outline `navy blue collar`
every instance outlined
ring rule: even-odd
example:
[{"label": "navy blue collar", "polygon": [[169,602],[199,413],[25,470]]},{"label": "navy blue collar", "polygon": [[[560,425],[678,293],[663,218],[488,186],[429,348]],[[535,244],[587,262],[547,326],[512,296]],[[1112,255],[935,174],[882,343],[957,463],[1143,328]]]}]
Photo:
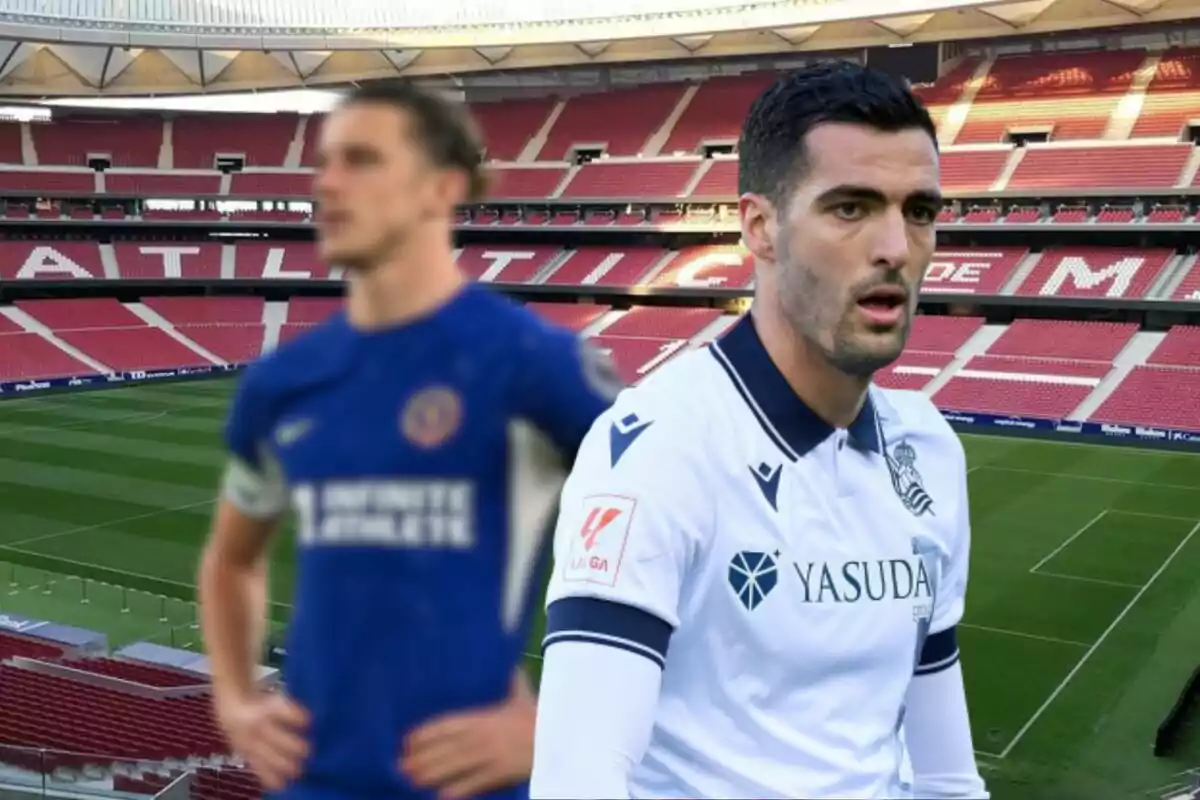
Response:
[{"label": "navy blue collar", "polygon": [[[712,354],[725,370],[749,407],[755,414],[764,430],[789,457],[798,460],[834,433],[834,428],[802,401],[774,364],[759,338],[750,314],[746,315],[718,340],[710,346]],[[881,441],[875,409],[869,393],[860,412],[847,429],[856,448],[877,452],[881,452]]]}]

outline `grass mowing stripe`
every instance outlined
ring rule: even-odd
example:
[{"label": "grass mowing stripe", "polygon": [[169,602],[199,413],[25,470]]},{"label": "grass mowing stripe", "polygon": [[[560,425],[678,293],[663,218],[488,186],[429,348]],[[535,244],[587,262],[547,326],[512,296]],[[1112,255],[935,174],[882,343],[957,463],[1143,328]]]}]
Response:
[{"label": "grass mowing stripe", "polygon": [[132,521],[157,517],[201,506],[211,506],[215,501],[210,499],[173,507],[94,524],[76,527],[64,530],[18,540],[0,545],[0,549],[7,548],[18,548],[33,543],[89,531],[116,526]]},{"label": "grass mowing stripe", "polygon": [[1179,543],[1158,569],[1140,589],[1072,669],[1034,714],[1008,743],[1000,754],[1000,758],[1005,758],[1065,689],[1071,681],[1086,664],[1107,638],[1169,566],[1175,558],[1186,546],[1200,528],[1199,521]]},{"label": "grass mowing stripe", "polygon": [[119,474],[109,474],[57,465],[46,465],[0,457],[0,483],[35,488],[42,488],[107,499],[115,499],[155,507],[180,505],[205,499],[212,494],[213,488],[131,477]]}]

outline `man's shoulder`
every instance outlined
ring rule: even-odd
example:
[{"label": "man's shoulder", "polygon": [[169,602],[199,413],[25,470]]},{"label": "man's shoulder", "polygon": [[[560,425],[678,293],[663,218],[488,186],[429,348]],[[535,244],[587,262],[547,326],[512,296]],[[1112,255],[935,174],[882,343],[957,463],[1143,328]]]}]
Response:
[{"label": "man's shoulder", "polygon": [[345,341],[346,328],[341,322],[339,314],[316,325],[279,345],[250,364],[244,373],[243,382],[254,385],[260,391],[274,390],[285,391],[293,385],[309,383],[316,377],[343,363],[346,352]]},{"label": "man's shoulder", "polygon": [[720,380],[721,375],[707,348],[699,348],[676,356],[637,384],[622,390],[611,407],[598,419],[596,427],[607,431],[606,435],[621,437],[622,431],[655,428],[654,445],[656,460],[703,453],[710,420],[718,416],[718,400],[714,382]]}]

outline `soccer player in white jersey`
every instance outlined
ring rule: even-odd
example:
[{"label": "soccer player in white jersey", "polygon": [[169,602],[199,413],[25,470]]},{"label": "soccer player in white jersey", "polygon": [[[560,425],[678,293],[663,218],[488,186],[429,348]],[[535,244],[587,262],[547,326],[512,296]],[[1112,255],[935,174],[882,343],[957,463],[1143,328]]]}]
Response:
[{"label": "soccer player in white jersey", "polygon": [[966,589],[969,530],[964,450],[926,395],[872,387],[872,375],[899,357],[911,327],[922,279],[934,251],[934,222],[941,204],[936,133],[929,115],[903,84],[880,72],[845,63],[813,66],[779,78],[752,106],[739,143],[739,208],[743,240],[756,261],[753,310],[713,346],[682,355],[621,396],[590,430],[562,494],[537,718],[532,793],[535,798],[987,798],[975,761],[955,636]]}]

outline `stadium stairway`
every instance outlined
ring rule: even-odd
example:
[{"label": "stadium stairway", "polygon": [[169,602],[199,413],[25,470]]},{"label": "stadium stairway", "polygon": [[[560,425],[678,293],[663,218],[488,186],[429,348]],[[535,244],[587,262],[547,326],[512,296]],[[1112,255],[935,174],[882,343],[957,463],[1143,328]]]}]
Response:
[{"label": "stadium stairway", "polygon": [[1146,91],[1155,75],[1162,57],[1161,53],[1150,52],[1139,68],[1134,73],[1132,81],[1125,95],[1119,100],[1110,117],[1107,127],[1102,135],[1102,139],[1129,139],[1145,101]]},{"label": "stadium stairway", "polygon": [[953,360],[927,384],[922,389],[923,393],[931,397],[955,376],[974,356],[984,354],[1006,329],[1006,325],[983,325],[955,352]]},{"label": "stadium stairway", "polygon": [[947,109],[939,127],[939,143],[943,146],[952,144],[965,122],[973,101],[985,82],[989,72],[996,60],[996,55],[992,54],[980,62],[970,79],[964,84],[962,93],[958,99]]},{"label": "stadium stairway", "polygon": [[0,307],[0,313],[30,333],[39,335],[44,339],[77,361],[82,363],[93,369],[98,374],[110,373],[114,371],[111,367],[90,356],[54,335],[53,331],[46,325],[25,312],[14,306]]},{"label": "stadium stairway", "polygon": [[262,353],[270,352],[278,346],[281,328],[287,323],[288,313],[288,302],[269,302],[265,304],[263,317],[264,329],[264,336],[262,344]]},{"label": "stadium stairway", "polygon": [[1136,367],[1145,365],[1147,360],[1167,335],[1167,332],[1138,332],[1115,358],[1113,363],[1114,367],[1093,390],[1065,419],[1075,421],[1084,421],[1090,418],[1125,380]]},{"label": "stadium stairway", "polygon": [[224,366],[228,363],[179,331],[174,324],[152,309],[141,303],[126,303],[126,307],[149,325],[161,329],[164,333],[215,365]]}]

